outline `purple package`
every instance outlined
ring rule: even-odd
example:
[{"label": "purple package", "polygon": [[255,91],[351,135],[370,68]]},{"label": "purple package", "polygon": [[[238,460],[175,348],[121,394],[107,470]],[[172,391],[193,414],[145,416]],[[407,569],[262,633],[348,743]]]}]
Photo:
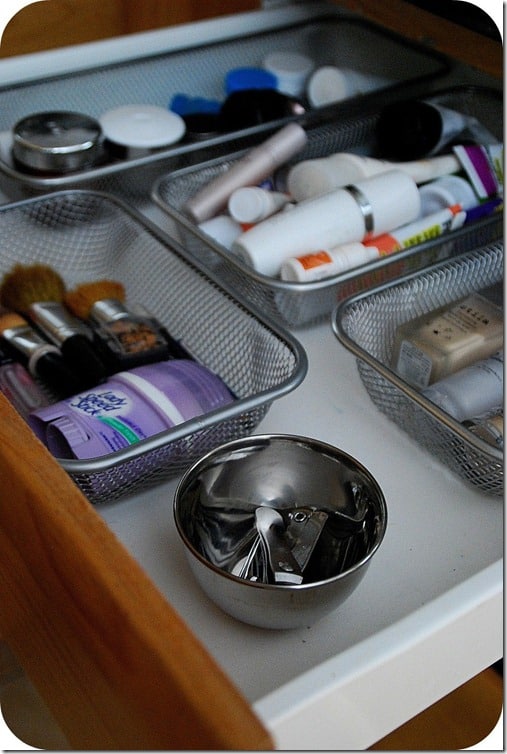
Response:
[{"label": "purple package", "polygon": [[39,409],[30,414],[28,421],[34,432],[57,458],[91,459],[114,452],[190,419],[232,402],[232,395],[219,377],[205,367],[191,360],[171,360],[139,367],[113,375],[107,382],[50,406]]}]

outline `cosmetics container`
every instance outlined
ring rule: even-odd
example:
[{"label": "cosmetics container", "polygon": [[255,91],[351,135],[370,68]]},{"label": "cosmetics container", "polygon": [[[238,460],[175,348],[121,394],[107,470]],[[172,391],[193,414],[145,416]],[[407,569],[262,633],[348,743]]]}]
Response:
[{"label": "cosmetics container", "polygon": [[299,282],[311,282],[333,276],[378,258],[379,254],[378,249],[373,246],[367,246],[359,242],[342,244],[333,248],[295,257],[290,257],[283,262],[280,269],[281,280]]},{"label": "cosmetics container", "polygon": [[285,193],[272,191],[258,187],[244,187],[234,191],[231,195],[228,202],[228,210],[232,218],[240,223],[257,223],[285,207],[290,201],[290,197]]},{"label": "cosmetics container", "polygon": [[423,390],[422,394],[459,422],[484,415],[503,405],[503,368],[504,362],[503,351],[499,351],[487,359],[478,361],[435,382]]},{"label": "cosmetics container", "polygon": [[478,293],[474,293],[455,303],[420,316],[401,325],[397,330],[393,350],[392,364],[394,371],[412,386],[422,389],[439,380],[473,363],[492,355],[503,347],[503,307],[493,302],[502,292],[502,286],[496,286]]},{"label": "cosmetics container", "polygon": [[263,66],[275,79],[275,85],[278,90],[284,93],[297,98],[304,96],[305,90],[306,82],[315,65],[314,61],[308,56],[301,53],[282,51],[269,53],[263,60]]},{"label": "cosmetics container", "polygon": [[199,229],[204,233],[227,249],[231,251],[233,242],[243,233],[242,225],[228,215],[221,214],[211,218],[203,222],[198,225]]},{"label": "cosmetics container", "polygon": [[38,263],[28,265],[17,264],[3,276],[0,289],[0,300],[4,307],[27,317],[49,341],[58,347],[69,367],[80,381],[81,389],[97,384],[107,376],[107,371],[93,343],[93,333],[82,321],[72,316],[63,303],[65,284],[60,274],[51,266]]},{"label": "cosmetics container", "polygon": [[476,206],[479,200],[470,183],[465,179],[456,175],[447,175],[420,186],[421,208],[421,217],[427,216],[451,206],[456,205],[460,205],[462,209],[467,210]]},{"label": "cosmetics container", "polygon": [[256,89],[277,89],[277,79],[275,75],[267,70],[256,67],[242,67],[233,69],[227,72],[224,82],[224,86],[227,96],[236,91]]},{"label": "cosmetics container", "polygon": [[207,413],[233,401],[232,395],[220,378],[205,367],[192,361],[182,360],[170,360],[117,373],[107,382],[94,389],[79,393],[65,400],[33,412],[28,421],[35,433],[56,457],[86,459],[102,456],[129,446],[202,414]]},{"label": "cosmetics container", "polygon": [[333,66],[322,66],[313,72],[307,83],[306,90],[307,99],[312,107],[319,107],[392,85],[392,81],[374,74],[367,74],[347,68],[340,68]]},{"label": "cosmetics container", "polygon": [[0,347],[0,392],[5,396],[18,412],[22,416],[26,419],[30,412],[47,405],[49,402],[48,398],[23,365],[15,361]]},{"label": "cosmetics container", "polygon": [[99,121],[103,131],[108,151],[115,157],[126,158],[132,158],[145,156],[153,151],[170,145],[181,140],[185,133],[185,123],[181,116],[160,106],[143,104],[132,104],[111,109],[100,115]]},{"label": "cosmetics container", "polygon": [[213,138],[220,135],[222,131],[221,121],[218,114],[205,112],[199,113],[187,113],[182,116],[185,124],[185,141],[202,141]]},{"label": "cosmetics container", "polygon": [[306,108],[298,101],[284,94],[273,88],[254,88],[234,91],[227,96],[221,107],[219,115],[220,130],[224,133],[241,130],[303,114]]},{"label": "cosmetics container", "polygon": [[472,138],[483,144],[495,143],[499,141],[481,125],[477,119],[448,108],[422,100],[415,100],[388,104],[382,111],[377,124],[376,134],[379,152],[389,159],[400,160],[414,160],[436,154],[459,137]]},{"label": "cosmetics container", "polygon": [[484,217],[488,217],[496,212],[499,212],[503,210],[503,198],[497,197],[489,201],[484,202],[466,211],[466,218],[465,223],[474,222]]},{"label": "cosmetics container", "polygon": [[94,338],[92,330],[81,321],[74,317],[60,303],[47,301],[31,304],[29,311],[31,320],[51,342],[58,346],[64,359],[80,380],[82,388],[93,386],[105,379],[108,373],[107,367],[100,357],[94,344]]},{"label": "cosmetics container", "polygon": [[207,184],[186,202],[184,210],[195,222],[201,223],[218,213],[225,208],[232,193],[237,189],[244,186],[255,186],[267,178],[281,165],[286,162],[304,147],[307,141],[306,131],[299,125],[295,123],[290,123],[277,132],[260,145],[248,151],[246,155],[239,159],[227,172],[222,174]]},{"label": "cosmetics container", "polygon": [[382,256],[432,240],[463,226],[466,220],[466,213],[459,204],[445,208],[388,232],[366,241],[366,245],[377,247],[378,255]]},{"label": "cosmetics container", "polygon": [[27,369],[32,376],[40,379],[53,391],[59,396],[69,396],[80,390],[82,386],[80,378],[68,367],[58,347],[45,341],[28,323],[22,316],[12,313],[8,313],[0,315],[0,333],[6,346]]},{"label": "cosmetics container", "polygon": [[503,174],[499,180],[488,151],[484,146],[478,145],[456,145],[453,150],[473,188],[478,197],[482,200],[489,198],[503,192]]},{"label": "cosmetics container", "polygon": [[472,432],[493,446],[503,450],[504,444],[504,419],[503,414],[496,414],[477,421],[465,423]]},{"label": "cosmetics container", "polygon": [[419,191],[413,179],[401,171],[393,170],[299,203],[286,212],[280,212],[266,219],[239,237],[233,244],[233,252],[258,272],[273,276],[277,275],[284,260],[290,257],[335,247],[339,244],[359,241],[382,233],[414,220],[418,216],[420,209]]},{"label": "cosmetics container", "polygon": [[97,347],[101,357],[111,373],[123,369],[150,363],[169,358],[191,358],[190,354],[177,340],[173,338],[154,316],[139,304],[130,308],[125,305],[125,290],[122,284],[112,280],[101,280],[90,283],[84,283],[65,293],[64,302],[74,315],[88,322],[93,330]]},{"label": "cosmetics container", "polygon": [[458,205],[441,210],[431,215],[366,241],[339,245],[333,249],[290,258],[282,262],[280,274],[282,280],[307,282],[343,272],[378,258],[432,239],[463,226],[467,215]]},{"label": "cosmetics container", "polygon": [[458,171],[460,167],[460,163],[457,157],[452,154],[421,160],[403,163],[396,163],[371,157],[344,152],[340,152],[323,158],[304,160],[289,168],[287,172],[287,190],[295,200],[299,201],[326,193],[349,183],[393,170],[400,170],[408,174],[419,184]]},{"label": "cosmetics container", "polygon": [[99,121],[84,114],[70,111],[50,111],[32,114],[18,121],[12,129],[12,156],[14,161],[21,169],[36,173],[63,174],[89,168],[98,163],[103,157],[103,135]]}]

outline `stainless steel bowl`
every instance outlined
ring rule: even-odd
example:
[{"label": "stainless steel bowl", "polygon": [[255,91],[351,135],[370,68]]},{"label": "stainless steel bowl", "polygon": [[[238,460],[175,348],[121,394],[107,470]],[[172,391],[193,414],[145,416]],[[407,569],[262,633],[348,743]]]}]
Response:
[{"label": "stainless steel bowl", "polygon": [[387,508],[382,490],[366,468],[342,450],[318,440],[294,435],[271,434],[253,436],[230,442],[211,451],[186,471],[177,488],[174,501],[175,522],[191,568],[198,582],[211,599],[227,613],[240,620],[260,627],[284,629],[311,625],[342,603],[357,586],[383,539],[387,524]]}]

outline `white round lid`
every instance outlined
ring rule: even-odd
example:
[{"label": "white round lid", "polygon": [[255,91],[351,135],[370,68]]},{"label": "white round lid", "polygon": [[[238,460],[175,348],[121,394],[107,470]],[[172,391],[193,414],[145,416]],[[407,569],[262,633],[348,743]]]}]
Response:
[{"label": "white round lid", "polygon": [[340,101],[348,97],[350,91],[346,74],[338,68],[333,66],[324,66],[317,69],[311,76],[307,85],[307,97],[311,106],[318,107],[331,103]]},{"label": "white round lid", "polygon": [[160,106],[140,104],[133,104],[115,108],[105,112],[98,118],[105,137],[115,143],[126,147],[149,148],[155,148],[169,145],[181,139],[185,132],[186,126],[182,117]]}]

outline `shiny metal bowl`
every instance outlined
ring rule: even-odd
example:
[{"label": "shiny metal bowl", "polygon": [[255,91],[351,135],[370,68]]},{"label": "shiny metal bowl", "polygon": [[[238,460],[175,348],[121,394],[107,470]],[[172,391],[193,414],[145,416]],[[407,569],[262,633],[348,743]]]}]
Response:
[{"label": "shiny metal bowl", "polygon": [[377,482],[362,464],[334,446],[306,437],[279,434],[252,436],[227,443],[211,451],[187,470],[176,489],[173,514],[193,573],[207,595],[227,613],[240,620],[260,627],[284,629],[311,625],[342,603],[357,586],[383,539],[387,523],[387,510],[384,496]]}]

